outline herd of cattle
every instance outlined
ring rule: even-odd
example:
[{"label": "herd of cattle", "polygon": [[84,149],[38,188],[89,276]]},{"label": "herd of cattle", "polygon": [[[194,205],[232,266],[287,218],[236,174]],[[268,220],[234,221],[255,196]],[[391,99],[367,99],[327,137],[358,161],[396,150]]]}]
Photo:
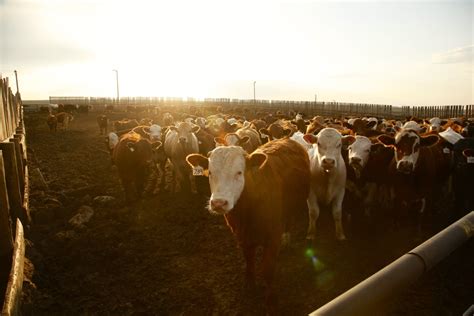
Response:
[{"label": "herd of cattle", "polygon": [[[390,214],[413,214],[417,224],[421,225],[423,214],[433,212],[441,200],[452,197],[455,203],[453,219],[474,208],[474,122],[463,118],[422,120],[413,117],[403,121],[374,118],[328,118],[317,116],[309,119],[300,113],[259,113],[253,118],[223,113],[219,108],[217,114],[205,116],[182,113],[155,113],[152,118],[140,120],[128,119],[113,122],[114,132],[107,131],[111,123],[105,114],[97,117],[100,133],[105,134],[112,161],[116,166],[128,201],[134,201],[149,189],[156,193],[164,189],[164,166],[168,161],[172,167],[173,177],[172,192],[177,193],[188,183],[191,191],[196,194],[195,176],[208,176],[211,194],[208,209],[212,213],[224,215],[228,225],[237,238],[245,256],[247,281],[252,284],[255,279],[256,247],[263,246],[262,272],[267,285],[266,294],[266,305],[270,313],[275,312],[276,296],[272,283],[276,260],[281,244],[289,242],[289,232],[295,220],[295,213],[307,203],[309,214],[308,240],[316,237],[316,223],[321,209],[330,208],[335,224],[336,240],[346,239],[342,218],[342,208],[351,209],[347,199],[360,203],[366,217],[371,217],[381,208],[393,210]],[[70,117],[62,112],[54,116],[66,128]],[[150,188],[150,178],[155,178]]]}]

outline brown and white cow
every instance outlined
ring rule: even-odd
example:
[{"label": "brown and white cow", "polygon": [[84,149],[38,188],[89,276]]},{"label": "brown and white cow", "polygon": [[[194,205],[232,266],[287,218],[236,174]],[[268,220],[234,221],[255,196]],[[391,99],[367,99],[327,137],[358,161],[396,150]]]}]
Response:
[{"label": "brown and white cow", "polygon": [[298,209],[307,197],[309,191],[310,173],[308,156],[304,148],[292,140],[287,138],[267,143],[249,155],[240,146],[223,146],[217,147],[210,153],[209,158],[199,155],[188,155],[187,162],[195,168],[207,169],[211,191],[211,195],[208,208],[211,213],[224,215],[227,223],[231,230],[236,236],[239,244],[243,251],[246,264],[246,278],[251,284],[255,282],[255,271],[256,251],[258,247],[263,247],[263,258],[262,267],[263,277],[266,283],[266,305],[269,313],[273,315],[276,311],[276,295],[273,282],[277,256],[279,252],[283,233],[287,232]]},{"label": "brown and white cow", "polygon": [[400,212],[409,208],[416,207],[419,233],[421,232],[421,218],[426,209],[432,206],[434,191],[445,183],[449,175],[449,170],[445,163],[444,155],[440,146],[436,146],[439,139],[439,135],[432,135],[420,136],[415,130],[411,129],[401,128],[394,137],[387,135],[378,136],[378,140],[386,146],[394,148],[394,157],[389,167],[389,174],[394,195],[395,209],[395,216],[398,217]]},{"label": "brown and white cow", "polygon": [[347,146],[354,141],[354,137],[349,135],[343,137],[335,128],[324,128],[317,135],[307,134],[303,137],[308,143],[313,144],[314,149],[310,158],[311,170],[311,190],[307,201],[309,210],[309,226],[307,235],[307,239],[314,240],[316,231],[316,222],[319,216],[320,208],[327,205],[331,208],[336,230],[336,237],[339,241],[345,239],[342,223],[342,204],[345,192],[346,178],[346,167],[341,152],[342,145]]},{"label": "brown and white cow", "polygon": [[258,148],[261,144],[260,137],[259,133],[248,125],[248,126],[239,129],[234,133],[230,133],[226,134],[224,138],[215,138],[216,145],[220,145],[231,146],[229,145],[237,146],[241,146],[247,153],[251,153]]},{"label": "brown and white cow", "polygon": [[57,131],[57,127],[58,121],[56,116],[52,114],[49,114],[47,120],[47,124],[50,130],[55,132]]},{"label": "brown and white cow", "polygon": [[140,198],[144,191],[144,186],[148,176],[151,167],[153,167],[153,151],[158,149],[162,143],[160,142],[151,143],[149,140],[142,137],[139,134],[131,132],[122,136],[113,150],[113,160],[117,168],[120,179],[124,188],[126,201],[129,202],[133,201],[135,196],[136,197]]},{"label": "brown and white cow", "polygon": [[108,123],[109,121],[106,115],[100,115],[97,117],[97,121],[99,128],[100,132],[100,136],[101,135],[105,133],[105,135],[108,131]]},{"label": "brown and white cow", "polygon": [[56,114],[56,115],[58,126],[64,130],[67,130],[70,122],[73,121],[73,115],[67,112],[63,112]]},{"label": "brown and white cow", "polygon": [[173,166],[174,180],[173,192],[176,193],[181,191],[182,182],[183,182],[186,176],[189,178],[192,192],[197,193],[196,183],[190,167],[186,162],[186,157],[191,154],[199,152],[199,147],[198,140],[195,134],[199,131],[199,127],[185,122],[181,122],[176,126],[170,126],[165,137],[164,149],[166,154],[169,158]]}]

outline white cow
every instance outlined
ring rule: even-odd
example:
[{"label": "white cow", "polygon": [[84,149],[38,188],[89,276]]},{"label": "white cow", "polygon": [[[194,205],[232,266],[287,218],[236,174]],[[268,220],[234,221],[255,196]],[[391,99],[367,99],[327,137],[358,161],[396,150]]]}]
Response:
[{"label": "white cow", "polygon": [[160,126],[156,124],[152,124],[149,128],[149,137],[152,142],[161,140],[161,130],[162,130],[161,126]]},{"label": "white cow", "polygon": [[342,225],[342,204],[345,192],[346,176],[346,167],[341,153],[341,149],[343,142],[346,147],[354,141],[354,136],[348,136],[342,137],[340,133],[334,128],[324,128],[316,136],[311,134],[307,134],[303,137],[308,143],[312,144],[315,149],[310,159],[311,173],[311,190],[307,202],[309,210],[309,225],[307,238],[314,241],[316,229],[316,222],[319,215],[320,207],[326,205],[331,207],[336,229],[336,238],[343,241],[345,237]]},{"label": "white cow", "polygon": [[165,153],[170,159],[173,166],[174,182],[173,192],[176,193],[181,191],[181,185],[184,178],[187,175],[190,180],[191,190],[193,193],[197,193],[197,191],[194,177],[189,166],[186,161],[186,156],[195,153],[199,153],[199,147],[198,140],[195,134],[200,130],[199,126],[193,126],[186,122],[181,122],[174,126],[170,126],[165,137],[164,149]]}]

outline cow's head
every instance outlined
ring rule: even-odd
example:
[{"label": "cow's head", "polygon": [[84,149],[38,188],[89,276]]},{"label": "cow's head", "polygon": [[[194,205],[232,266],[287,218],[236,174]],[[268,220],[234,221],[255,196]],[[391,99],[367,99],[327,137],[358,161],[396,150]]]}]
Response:
[{"label": "cow's head", "polygon": [[160,126],[156,124],[152,124],[149,128],[149,137],[152,142],[158,141],[161,140],[162,130],[161,126]]},{"label": "cow's head", "polygon": [[306,134],[304,137],[305,141],[311,144],[316,144],[316,149],[314,154],[318,160],[319,165],[323,168],[325,172],[330,172],[333,170],[337,170],[341,155],[341,149],[343,145],[348,146],[356,140],[353,136],[349,135],[343,137],[336,129],[332,128],[324,128],[316,135],[310,134]]},{"label": "cow's head", "polygon": [[355,136],[355,140],[348,148],[348,154],[349,164],[353,169],[357,178],[359,178],[362,170],[368,162],[371,149],[372,143],[370,139],[364,136]]},{"label": "cow's head", "polygon": [[394,148],[396,167],[397,171],[408,174],[414,171],[419,155],[420,147],[424,146],[428,147],[434,145],[438,142],[439,138],[437,135],[420,136],[416,131],[409,129],[402,129],[394,137],[387,135],[379,135],[378,140],[386,146]]},{"label": "cow's head", "polygon": [[187,143],[191,143],[191,141],[190,137],[192,137],[192,133],[196,133],[200,131],[200,127],[195,125],[194,126],[186,122],[181,122],[176,126],[170,126],[169,129],[178,133],[178,140],[180,144],[186,145]]},{"label": "cow's head", "polygon": [[209,158],[198,154],[194,154],[188,155],[186,159],[189,165],[195,168],[201,167],[208,172],[211,194],[208,208],[211,213],[220,214],[226,214],[232,210],[242,194],[245,184],[245,173],[255,168],[261,168],[265,163],[267,159],[266,155],[262,153],[255,153],[248,155],[240,146],[221,146],[216,148],[209,153]]}]

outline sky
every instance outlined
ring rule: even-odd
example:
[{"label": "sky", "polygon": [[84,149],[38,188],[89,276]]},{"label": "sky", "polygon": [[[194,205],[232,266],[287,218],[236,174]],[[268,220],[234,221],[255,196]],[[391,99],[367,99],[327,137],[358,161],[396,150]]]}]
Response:
[{"label": "sky", "polygon": [[399,105],[427,105],[474,104],[474,0],[407,1],[249,0],[228,1],[224,0],[115,1],[69,0],[0,0],[0,74],[10,78],[15,92],[14,69],[18,72],[20,91],[24,100],[46,99],[50,96],[116,96],[116,69],[118,73],[120,96],[207,97],[253,99],[254,87],[256,99],[354,102]]}]

